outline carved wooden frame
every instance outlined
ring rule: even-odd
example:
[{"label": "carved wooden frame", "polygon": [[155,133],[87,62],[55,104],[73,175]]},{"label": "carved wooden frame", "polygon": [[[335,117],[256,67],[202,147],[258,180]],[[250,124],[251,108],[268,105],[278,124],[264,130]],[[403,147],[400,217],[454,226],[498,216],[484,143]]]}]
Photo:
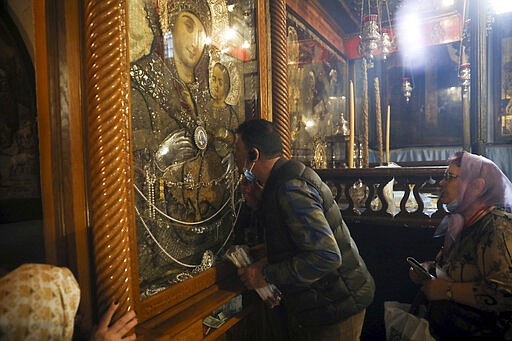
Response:
[{"label": "carved wooden frame", "polygon": [[[85,51],[87,129],[89,208],[92,231],[92,245],[95,271],[97,304],[102,312],[113,300],[120,303],[119,315],[129,310],[136,310],[139,323],[160,315],[158,319],[171,316],[219,290],[219,279],[225,275],[222,269],[212,268],[187,281],[179,284],[141,301],[139,293],[138,260],[136,253],[136,238],[131,140],[130,86],[127,20],[127,0],[88,0],[85,5],[84,25]],[[258,62],[260,77],[260,116],[268,118],[267,70],[266,39],[267,25],[265,21],[266,1],[258,0],[255,6],[259,49]]]}]

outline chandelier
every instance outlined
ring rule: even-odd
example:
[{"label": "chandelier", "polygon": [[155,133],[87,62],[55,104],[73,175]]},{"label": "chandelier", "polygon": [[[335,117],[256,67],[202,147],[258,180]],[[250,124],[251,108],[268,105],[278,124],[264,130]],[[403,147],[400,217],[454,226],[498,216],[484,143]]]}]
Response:
[{"label": "chandelier", "polygon": [[377,14],[369,14],[363,17],[363,23],[361,35],[361,49],[364,57],[371,63],[373,60],[375,52],[378,49],[381,38],[380,30],[377,22],[378,16]]},{"label": "chandelier", "polygon": [[[374,57],[378,54],[385,60],[394,47],[393,34],[391,26],[389,7],[387,0],[362,0],[361,5],[361,24],[360,45],[359,47],[360,53],[366,60],[369,68],[373,68],[373,63]],[[381,21],[383,10],[386,14],[388,27],[383,27]]]}]

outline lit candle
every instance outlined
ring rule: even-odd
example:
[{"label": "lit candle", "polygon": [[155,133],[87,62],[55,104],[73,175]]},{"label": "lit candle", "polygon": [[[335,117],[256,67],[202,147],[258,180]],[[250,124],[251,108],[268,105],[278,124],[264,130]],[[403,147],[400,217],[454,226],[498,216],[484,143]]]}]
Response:
[{"label": "lit candle", "polygon": [[390,161],[390,105],[388,105],[387,110],[386,132],[386,161],[389,165]]},{"label": "lit candle", "polygon": [[349,100],[350,98],[349,106],[350,132],[349,147],[348,164],[349,168],[354,168],[354,146],[355,126],[354,122],[355,118],[355,108],[354,87],[352,79],[349,84],[349,89],[350,93],[349,94]]}]

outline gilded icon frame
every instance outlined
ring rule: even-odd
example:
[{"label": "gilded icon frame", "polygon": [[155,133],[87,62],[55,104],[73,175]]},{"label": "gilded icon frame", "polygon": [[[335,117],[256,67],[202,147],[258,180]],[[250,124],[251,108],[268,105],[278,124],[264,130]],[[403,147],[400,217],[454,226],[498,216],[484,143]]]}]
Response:
[{"label": "gilded icon frame", "polygon": [[[121,303],[121,311],[136,310],[139,323],[171,316],[222,288],[222,282],[234,275],[233,271],[217,267],[213,267],[187,280],[142,300],[139,293],[139,287],[135,205],[132,121],[130,87],[129,8],[131,0],[118,0],[110,2],[91,0],[85,4],[85,41],[87,128],[89,208],[90,223],[92,231],[92,246],[95,270],[97,302],[102,311],[113,300]],[[264,0],[255,1],[251,10],[255,18],[255,30],[253,40],[259,44],[265,41],[262,37],[268,28],[264,18],[266,10]],[[255,76],[261,84],[267,84],[265,77],[267,56],[257,49],[256,55],[248,60]],[[263,116],[266,112],[267,94],[261,90],[251,100],[249,107],[254,107],[254,99],[258,101],[257,108]],[[220,0],[209,0],[209,6],[219,5]],[[241,5],[249,1],[238,0],[234,3]]]}]

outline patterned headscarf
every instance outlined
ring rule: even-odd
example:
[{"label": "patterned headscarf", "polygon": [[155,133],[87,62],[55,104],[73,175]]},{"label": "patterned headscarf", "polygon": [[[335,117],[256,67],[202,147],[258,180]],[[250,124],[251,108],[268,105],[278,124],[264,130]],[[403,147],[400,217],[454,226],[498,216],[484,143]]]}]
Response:
[{"label": "patterned headscarf", "polygon": [[[465,220],[472,216],[481,207],[487,208],[493,206],[507,209],[508,211],[512,210],[512,184],[509,180],[494,162],[482,156],[464,152],[462,156],[460,175],[460,186],[457,200],[458,204],[455,212],[447,215],[441,222],[434,235],[439,236],[446,234],[445,239],[445,245],[450,245],[456,238],[464,226]],[[473,182],[478,179],[483,179],[485,183],[483,192],[475,192]]]},{"label": "patterned headscarf", "polygon": [[71,340],[73,335],[74,320],[80,300],[80,289],[70,269],[43,264],[24,264],[6,275],[0,279],[0,340]]}]

